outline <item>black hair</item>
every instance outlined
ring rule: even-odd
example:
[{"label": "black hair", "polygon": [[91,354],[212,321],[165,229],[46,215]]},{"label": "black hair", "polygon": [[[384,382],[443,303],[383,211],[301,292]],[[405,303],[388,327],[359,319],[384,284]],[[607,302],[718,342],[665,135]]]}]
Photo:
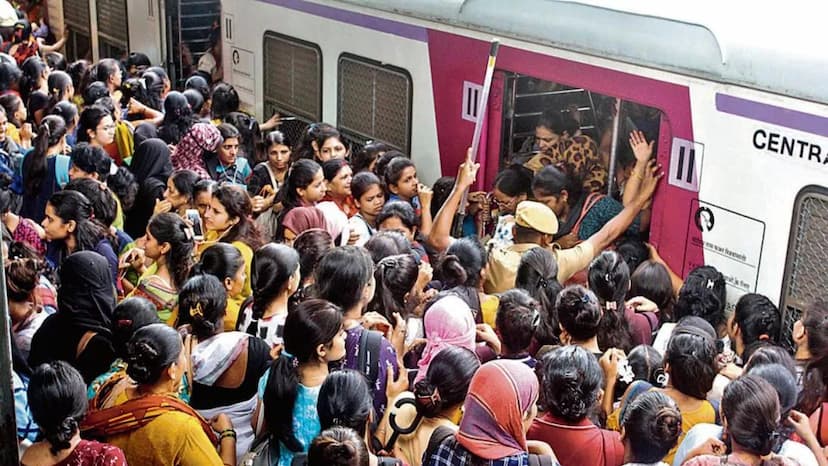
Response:
[{"label": "black hair", "polygon": [[[192,186],[191,196],[193,200],[202,192],[207,192],[212,193],[218,185],[214,180],[208,179],[198,179]],[[188,172],[195,174],[195,172],[188,170],[181,170]],[[180,191],[176,185],[176,189]],[[196,178],[198,175],[196,174]]]},{"label": "black hair", "polygon": [[650,391],[641,394],[634,398],[625,409],[622,424],[630,450],[632,462],[645,463],[656,463],[662,460],[677,443],[682,433],[682,419],[680,411],[673,400],[662,392]]},{"label": "black hair", "polygon": [[145,105],[155,110],[161,111],[163,108],[163,100],[162,95],[164,90],[165,82],[168,78],[165,71],[159,67],[150,67],[142,73],[140,79],[146,92],[136,94],[135,98]]},{"label": "black hair", "polygon": [[77,90],[82,91],[85,87],[85,85],[91,77],[90,74],[90,62],[87,60],[81,59],[73,62],[67,67],[67,72],[72,79],[74,88]]},{"label": "black hair", "polygon": [[778,394],[772,385],[764,379],[752,374],[748,374],[730,382],[725,388],[721,404],[722,413],[727,422],[725,430],[730,440],[748,452],[761,456],[769,455],[778,439],[778,429],[780,421],[780,406]]},{"label": "black hair", "polygon": [[555,306],[557,310],[561,327],[572,337],[579,341],[585,341],[597,335],[602,315],[600,304],[593,293],[580,285],[574,285],[564,288],[559,294]]},{"label": "black hair", "polygon": [[407,168],[412,167],[416,169],[416,166],[410,158],[403,156],[398,156],[390,161],[385,169],[384,175],[384,179],[389,190],[392,185],[396,186],[402,176],[403,171]]},{"label": "black hair", "polygon": [[244,265],[244,258],[238,248],[228,243],[219,242],[214,244],[203,251],[199,260],[193,267],[191,273],[192,276],[207,274],[214,276],[223,282],[227,278],[233,278]]},{"label": "black hair", "polygon": [[527,350],[532,342],[532,338],[540,319],[540,315],[537,302],[524,290],[518,288],[505,291],[500,296],[496,317],[496,326],[505,352],[512,354],[519,354]]},{"label": "black hair", "polygon": [[33,125],[39,124],[38,117],[39,112],[41,117],[47,114],[50,107],[50,98],[48,94],[39,90],[34,90],[29,96],[27,101],[28,121]]},{"label": "black hair", "polygon": [[314,149],[314,142],[320,152],[325,141],[331,138],[336,138],[341,140],[341,136],[339,132],[334,126],[327,123],[314,123],[308,126],[301,139],[291,154],[291,161],[297,161],[300,159],[309,159],[316,160],[315,153],[317,149]]},{"label": "black hair", "polygon": [[201,96],[204,103],[211,99],[210,85],[207,80],[203,76],[199,75],[191,75],[186,81],[184,86],[185,90],[194,90],[198,92]]},{"label": "black hair", "polygon": [[269,304],[287,288],[289,279],[300,266],[300,255],[292,248],[282,244],[268,243],[256,250],[252,260],[251,271],[251,282],[253,294],[252,314],[255,319],[261,319]]},{"label": "black hair", "polygon": [[147,67],[151,66],[151,62],[148,56],[141,52],[131,52],[128,56],[125,63],[127,70],[133,66],[138,67]]},{"label": "black hair", "polygon": [[264,145],[266,150],[273,145],[284,145],[289,148],[293,145],[287,135],[280,131],[275,130],[267,133],[264,138]]},{"label": "black hair", "polygon": [[62,143],[66,134],[66,125],[61,117],[50,115],[43,118],[37,130],[37,135],[33,142],[33,150],[24,158],[23,163],[22,171],[24,179],[24,193],[30,196],[34,196],[40,191],[42,183],[47,174],[47,153],[49,148],[56,146]]},{"label": "black hair", "polygon": [[387,230],[378,232],[367,241],[364,247],[370,253],[372,260],[375,264],[379,263],[383,258],[394,255],[411,253],[411,244],[403,234],[397,231],[391,230]]},{"label": "black hair", "polygon": [[615,251],[621,256],[631,272],[636,271],[640,264],[648,260],[650,256],[649,250],[644,242],[637,238],[626,237],[618,242]]},{"label": "black hair", "polygon": [[782,366],[793,375],[797,375],[796,364],[790,353],[784,347],[773,345],[763,345],[752,352],[750,356],[744,359],[745,363],[743,368],[744,372],[748,372],[761,365],[773,364]]},{"label": "black hair", "polygon": [[392,149],[390,145],[380,142],[372,142],[365,145],[361,150],[354,154],[351,159],[353,167],[354,173],[359,173],[364,171],[368,171],[371,164],[375,162],[380,155]]},{"label": "black hair", "polygon": [[212,118],[222,120],[228,113],[238,111],[240,106],[240,101],[238,93],[232,85],[225,83],[219,83],[213,88],[212,97],[212,101],[211,108]]},{"label": "black hair", "polygon": [[346,159],[331,159],[321,163],[324,178],[329,182],[333,180],[342,169],[349,165]]},{"label": "black hair", "polygon": [[307,454],[307,466],[368,466],[370,462],[370,455],[363,439],[351,429],[337,426],[323,431],[312,441]]},{"label": "black hair", "polygon": [[407,157],[403,153],[398,150],[394,149],[390,149],[378,157],[374,166],[373,172],[381,179],[385,182],[385,175],[386,169],[389,163],[394,159],[398,157]]},{"label": "black hair", "polygon": [[[408,318],[415,305],[415,294],[413,289],[419,274],[419,269],[417,261],[411,254],[402,254],[384,257],[376,266],[374,276],[376,285],[374,297],[367,307],[367,311],[374,311],[386,317],[390,323],[394,321],[393,313],[399,313],[403,319]],[[406,295],[409,295],[409,302],[406,304]]]},{"label": "black hair", "polygon": [[487,254],[485,249],[476,237],[464,237],[453,242],[446,251],[438,266],[437,274],[443,282],[445,288],[450,288],[461,286],[476,288],[480,284],[482,270],[487,266]]},{"label": "black hair", "polygon": [[35,369],[29,381],[27,397],[32,417],[39,427],[50,447],[50,452],[54,455],[71,447],[70,440],[79,432],[79,426],[87,411],[86,385],[80,373],[67,362],[59,360],[42,364]]},{"label": "black hair", "polygon": [[16,63],[10,63],[6,61],[0,61],[0,91],[6,91],[12,88],[15,83],[18,83],[22,75],[22,73]]},{"label": "black hair", "polygon": [[798,409],[803,412],[813,412],[824,399],[828,385],[828,301],[818,299],[806,307],[800,318],[801,324],[807,337],[806,346],[811,357],[806,366],[802,379],[802,394]]},{"label": "black hair", "polygon": [[543,127],[562,137],[565,133],[573,137],[579,129],[579,125],[569,111],[563,112],[556,108],[552,108],[544,111],[538,119],[535,127]]},{"label": "black hair", "polygon": [[351,184],[351,192],[354,199],[360,201],[361,197],[373,186],[378,186],[382,187],[382,183],[378,177],[371,172],[364,171],[355,174],[352,179]]},{"label": "black hair", "polygon": [[532,192],[541,196],[559,196],[565,191],[569,193],[568,202],[571,204],[577,201],[578,190],[567,175],[560,169],[552,165],[547,165],[535,174],[531,184]]},{"label": "black hair", "polygon": [[58,52],[52,51],[53,52],[48,52],[44,55],[44,59],[47,65],[52,71],[53,74],[56,71],[66,71],[68,66],[67,60],[64,55]]},{"label": "black hair", "polygon": [[633,381],[629,383],[620,379],[616,381],[615,390],[615,394],[607,394],[607,396],[614,396],[619,399],[624,394],[631,383],[635,381],[643,380],[654,386],[663,388],[658,376],[664,375],[663,364],[663,357],[654,347],[647,345],[638,345],[627,354],[627,362],[633,373]]},{"label": "black hair", "polygon": [[669,273],[665,266],[660,263],[650,260],[641,263],[632,274],[630,278],[631,285],[627,297],[630,298],[642,296],[654,302],[658,307],[660,320],[663,322],[669,322],[674,319],[673,312],[673,307],[675,300],[675,295]]},{"label": "black hair", "polygon": [[511,197],[516,197],[524,193],[528,197],[532,197],[531,189],[533,179],[532,172],[520,164],[514,164],[507,167],[500,172],[495,179],[494,185],[498,190]]},{"label": "black hair", "polygon": [[749,293],[742,296],[736,304],[734,314],[734,322],[739,327],[744,348],[758,342],[762,341],[774,344],[778,341],[781,325],[781,316],[779,310],[766,296],[753,293]]},{"label": "black hair", "polygon": [[52,109],[50,113],[52,115],[60,116],[64,121],[66,127],[68,128],[74,125],[77,125],[77,119],[79,115],[77,107],[73,103],[66,101],[60,101]]},{"label": "black hair", "polygon": [[680,319],[686,316],[698,316],[706,320],[719,332],[726,322],[725,310],[726,300],[726,283],[724,277],[718,270],[711,266],[700,266],[691,271],[688,275],[681,289],[674,307],[675,318]]},{"label": "black hair", "polygon": [[329,250],[322,258],[315,271],[315,289],[317,297],[327,300],[341,307],[342,311],[346,312],[358,304],[362,298],[364,288],[369,285],[374,270],[374,266],[370,256],[364,248],[353,246],[343,246]]},{"label": "black hair", "polygon": [[347,369],[330,373],[326,378],[319,391],[317,406],[320,424],[323,430],[331,427],[338,426],[346,427],[354,430],[361,436],[365,435],[367,424],[373,410],[371,391],[363,374],[355,370]]},{"label": "black hair", "polygon": [[417,412],[425,418],[434,418],[438,416],[446,409],[462,404],[466,398],[472,378],[480,366],[480,362],[476,355],[469,349],[455,346],[448,346],[436,355],[430,362],[425,377],[414,385],[413,390]]},{"label": "black hair", "polygon": [[54,209],[57,216],[64,222],[75,221],[76,225],[74,235],[77,245],[76,250],[94,250],[100,240],[109,238],[108,229],[96,220],[92,219],[93,210],[91,202],[81,193],[70,190],[64,190],[53,193],[48,202]]},{"label": "black hair", "polygon": [[322,169],[320,165],[312,160],[303,159],[293,162],[285,178],[285,182],[279,190],[277,194],[277,200],[281,202],[284,207],[283,214],[293,208],[300,206],[302,202],[297,191],[300,188],[307,188],[313,181],[316,176]]},{"label": "black hair", "polygon": [[241,135],[238,129],[234,125],[227,123],[220,123],[217,127],[221,136],[223,142],[229,139],[241,139]]},{"label": "black hair", "polygon": [[333,248],[333,241],[330,235],[327,231],[320,229],[309,229],[298,235],[294,240],[293,247],[298,253],[300,257],[300,270],[301,282],[304,284],[309,277],[313,276],[319,262],[326,253]]},{"label": "black hair", "polygon": [[381,225],[384,221],[390,218],[395,218],[399,219],[401,223],[413,232],[420,226],[420,220],[410,203],[402,201],[390,201],[385,204],[377,217],[376,222],[377,225]]},{"label": "black hair", "polygon": [[125,361],[127,365],[126,372],[128,376],[140,386],[144,385],[153,384],[159,381],[164,371],[172,364],[177,362],[183,346],[181,337],[175,329],[163,323],[153,323],[145,326],[135,331],[131,339],[127,344]]},{"label": "black hair", "polygon": [[200,182],[199,175],[194,171],[186,169],[181,169],[173,172],[170,177],[177,191],[188,198],[188,203],[192,205],[195,195],[195,189],[196,183]]},{"label": "black hair", "polygon": [[253,221],[252,215],[253,211],[250,197],[245,189],[238,185],[231,185],[227,184],[220,185],[213,191],[213,198],[217,200],[225,209],[229,219],[238,219],[238,222],[227,230],[220,241],[230,243],[236,241],[240,241],[254,250],[261,246],[264,243],[259,225]]},{"label": "black hair", "polygon": [[149,231],[159,244],[169,243],[170,248],[166,255],[166,263],[170,270],[175,288],[180,289],[188,277],[192,263],[192,258],[194,246],[194,237],[191,229],[179,215],[167,212],[158,214],[151,218],[147,227]]},{"label": "black hair", "polygon": [[112,117],[111,113],[106,109],[99,105],[92,105],[84,108],[80,115],[80,119],[77,134],[77,140],[80,142],[90,142],[90,137],[87,131],[95,131],[100,122],[107,116]]},{"label": "black hair", "polygon": [[223,119],[223,122],[232,126],[237,130],[238,136],[230,136],[222,134],[224,140],[230,137],[236,137],[239,139],[240,151],[253,165],[258,162],[264,161],[264,144],[260,126],[255,117],[246,113],[237,111],[228,113]]},{"label": "black hair", "polygon": [[5,261],[6,283],[7,301],[20,303],[28,301],[32,299],[32,294],[39,283],[41,272],[45,264],[39,260],[31,258],[18,258]]},{"label": "black hair", "polygon": [[180,318],[191,323],[193,334],[199,339],[204,340],[222,331],[222,319],[226,313],[227,299],[226,289],[224,285],[215,275],[208,274],[194,276],[186,281],[179,291],[178,305]]},{"label": "black hair", "polygon": [[603,310],[598,332],[598,344],[601,349],[617,348],[622,349],[626,354],[632,347],[632,337],[628,321],[625,316],[625,300],[630,284],[630,272],[628,266],[617,252],[611,251],[604,251],[591,262],[588,271],[588,281],[590,290],[594,292]]},{"label": "black hair", "polygon": [[122,210],[127,212],[131,210],[134,204],[139,188],[139,186],[133,173],[125,166],[119,166],[114,174],[107,176],[106,181],[107,185],[117,197],[120,201]]},{"label": "black hair", "polygon": [[91,145],[87,143],[80,143],[75,146],[70,155],[71,164],[88,173],[93,174],[98,174],[98,180],[105,183],[110,172],[113,161],[101,147]]},{"label": "black hair", "polygon": [[122,358],[125,358],[127,354],[127,345],[137,330],[151,324],[162,323],[158,315],[156,307],[152,302],[142,297],[129,297],[117,304],[113,310],[112,317],[112,341],[117,355]]},{"label": "black hair", "polygon": [[48,91],[50,99],[48,107],[53,108],[56,104],[64,99],[70,87],[72,87],[72,79],[68,74],[62,71],[52,71],[47,80]]},{"label": "black hair", "polygon": [[87,107],[92,105],[101,98],[106,97],[110,95],[106,83],[99,81],[94,81],[89,83],[83,90],[82,96],[84,103]]},{"label": "black hair", "polygon": [[182,93],[186,99],[191,110],[194,115],[200,115],[203,108],[205,102],[201,94],[198,90],[194,89],[185,89]]},{"label": "black hair", "polygon": [[23,101],[17,94],[7,94],[0,97],[0,106],[2,106],[7,116],[8,121],[18,128],[21,128],[23,123],[16,118],[15,114],[19,107],[23,105]]},{"label": "black hair", "polygon": [[669,365],[670,382],[675,389],[688,396],[703,400],[712,387],[714,379],[717,373],[716,360],[717,353],[714,339],[705,331],[698,328],[698,327],[684,326],[677,326],[668,342],[663,361],[665,366]]},{"label": "black hair", "polygon": [[319,345],[330,345],[332,341],[342,330],[342,314],[337,306],[327,301],[319,299],[308,299],[297,305],[287,316],[284,328],[284,350],[280,356],[273,361],[267,381],[263,402],[265,418],[269,432],[292,452],[302,451],[302,445],[296,437],[293,428],[293,415],[299,383],[298,365],[310,362],[318,358],[317,349]]},{"label": "black hair", "polygon": [[528,292],[537,302],[541,318],[537,327],[534,331],[534,336],[540,345],[556,345],[560,343],[560,325],[555,304],[558,295],[564,287],[557,281],[558,266],[553,254],[544,248],[533,248],[523,254],[516,273],[515,286]]},{"label": "black hair", "polygon": [[93,217],[105,227],[110,227],[115,220],[117,213],[117,205],[112,193],[106,185],[96,180],[87,178],[77,178],[67,183],[63,190],[70,190],[80,192],[91,202]]},{"label": "black hair", "polygon": [[546,354],[542,360],[542,377],[541,384],[546,408],[556,416],[570,422],[577,422],[587,417],[593,407],[598,400],[603,384],[603,373],[595,356],[579,346],[572,345],[558,348]]},{"label": "black hair", "polygon": [[178,144],[182,138],[199,120],[195,114],[185,96],[177,91],[171,91],[164,101],[164,118],[158,131],[159,138],[170,144]]},{"label": "black hair", "polygon": [[455,181],[455,177],[443,176],[438,179],[432,186],[433,196],[431,200],[430,206],[427,206],[433,217],[437,217],[436,216],[449,197],[454,187]]},{"label": "black hair", "polygon": [[19,87],[20,95],[24,102],[29,100],[31,94],[38,89],[38,82],[47,70],[46,65],[39,56],[30,56],[24,60],[20,67],[22,74],[19,81]]}]

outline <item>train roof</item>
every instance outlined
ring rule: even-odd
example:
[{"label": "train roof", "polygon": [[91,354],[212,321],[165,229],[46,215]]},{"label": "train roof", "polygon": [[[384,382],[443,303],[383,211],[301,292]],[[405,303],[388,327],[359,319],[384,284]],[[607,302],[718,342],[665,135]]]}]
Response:
[{"label": "train roof", "polygon": [[695,2],[636,0],[595,0],[577,1],[551,0],[342,0],[346,3],[488,33],[498,37],[512,38],[726,83],[740,85],[828,104],[828,64],[821,35],[823,17],[813,3],[797,0],[773,4],[702,0]]}]

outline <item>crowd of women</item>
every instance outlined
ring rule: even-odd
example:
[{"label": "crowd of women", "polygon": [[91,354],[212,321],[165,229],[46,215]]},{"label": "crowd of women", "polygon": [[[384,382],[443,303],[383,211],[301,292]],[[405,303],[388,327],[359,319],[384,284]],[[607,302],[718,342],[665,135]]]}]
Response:
[{"label": "crowd of women", "polygon": [[[781,313],[767,297],[748,293],[726,314],[725,278],[707,265],[679,278],[646,241],[650,202],[662,176],[647,135],[635,130],[620,148],[617,195],[606,197],[607,173],[601,154],[567,112],[546,112],[536,125],[537,152],[528,161],[503,168],[489,192],[472,192],[478,168],[469,153],[453,177],[440,178],[431,188],[419,183],[415,162],[386,144],[371,143],[355,153],[333,125],[315,122],[293,141],[280,131],[279,115],[263,123],[241,111],[234,87],[196,73],[177,92],[162,67],[146,67],[146,56],[67,63],[53,52],[43,59],[37,50],[28,56],[0,56],[0,202],[7,295],[13,335],[15,409],[22,465],[333,465],[520,466],[543,464],[614,466],[639,464],[828,465],[822,446],[827,444],[828,304],[815,301],[793,327],[794,355],[781,347]],[[457,214],[466,198],[468,215],[460,226]]]}]

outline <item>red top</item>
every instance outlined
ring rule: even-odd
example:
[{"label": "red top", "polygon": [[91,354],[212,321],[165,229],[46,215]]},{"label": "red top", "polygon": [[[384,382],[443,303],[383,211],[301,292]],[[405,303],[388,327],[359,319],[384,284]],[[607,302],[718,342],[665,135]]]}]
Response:
[{"label": "red top", "polygon": [[596,466],[621,466],[624,462],[624,450],[619,433],[599,428],[586,418],[579,422],[573,423],[556,417],[549,412],[535,419],[527,434],[528,440],[540,440],[550,445],[559,461],[563,465]]},{"label": "red top", "polygon": [[127,466],[127,462],[121,449],[111,445],[94,441],[82,440],[68,457],[54,466]]}]

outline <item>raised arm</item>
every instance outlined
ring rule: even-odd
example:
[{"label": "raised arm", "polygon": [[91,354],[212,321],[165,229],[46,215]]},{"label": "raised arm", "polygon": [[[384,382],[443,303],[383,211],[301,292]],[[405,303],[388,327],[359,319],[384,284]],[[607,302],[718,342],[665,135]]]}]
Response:
[{"label": "raised arm", "polygon": [[647,143],[642,132],[638,131],[634,131],[630,133],[630,142],[636,161],[631,175],[625,187],[622,201],[624,206],[627,206],[634,202],[646,174],[649,161],[652,155],[654,141]]},{"label": "raised arm", "polygon": [[466,160],[460,165],[454,186],[448,198],[438,212],[433,221],[431,231],[427,238],[429,244],[438,251],[443,251],[448,248],[450,243],[452,224],[459,207],[464,192],[475,182],[479,164],[471,162],[471,149],[468,149]]}]

